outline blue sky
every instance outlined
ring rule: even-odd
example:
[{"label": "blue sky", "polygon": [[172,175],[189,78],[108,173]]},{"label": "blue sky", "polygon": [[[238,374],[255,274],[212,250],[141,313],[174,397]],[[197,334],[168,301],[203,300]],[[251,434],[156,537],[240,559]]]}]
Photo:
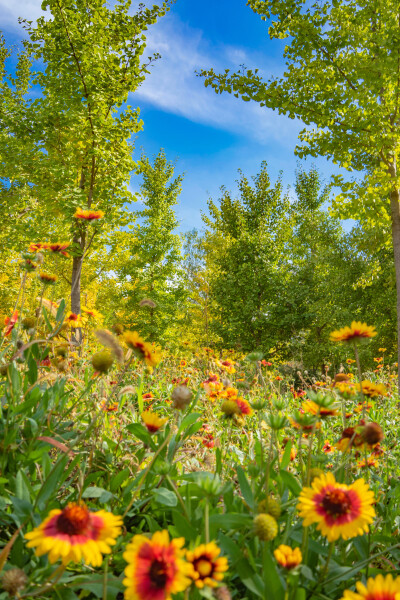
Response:
[{"label": "blue sky", "polygon": [[[171,11],[148,31],[148,51],[161,53],[162,58],[153,65],[151,73],[140,89],[129,97],[129,101],[134,107],[139,106],[145,129],[137,135],[135,154],[137,158],[142,150],[149,156],[156,154],[161,147],[165,149],[168,159],[177,161],[177,171],[185,174],[182,193],[177,211],[181,230],[202,227],[200,212],[207,210],[207,198],[218,199],[220,185],[235,191],[238,167],[248,176],[257,174],[262,160],[267,160],[273,182],[282,169],[284,183],[288,185],[294,182],[297,160],[293,153],[301,124],[251,103],[246,103],[227,94],[217,95],[209,88],[205,88],[202,79],[196,76],[195,70],[212,67],[219,72],[227,68],[236,69],[243,63],[248,67],[258,67],[264,76],[281,74],[283,67],[282,57],[283,42],[271,42],[268,37],[266,24],[246,6],[245,0],[177,0]],[[17,4],[7,0],[0,0],[0,26],[6,34],[7,41],[13,43],[21,38],[22,32],[17,23],[17,17],[36,18],[40,13],[40,0],[20,0]],[[314,162],[328,180],[333,168],[322,158]],[[132,189],[138,189],[139,182],[132,179]]]}]

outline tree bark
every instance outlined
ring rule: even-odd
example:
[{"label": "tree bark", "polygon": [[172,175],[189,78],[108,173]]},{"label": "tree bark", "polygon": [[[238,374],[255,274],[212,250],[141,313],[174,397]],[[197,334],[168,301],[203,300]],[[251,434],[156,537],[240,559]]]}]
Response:
[{"label": "tree bark", "polygon": [[[392,230],[392,234],[394,257],[396,280],[397,304],[397,349],[398,365],[400,365],[400,342],[399,344],[400,336],[400,189],[396,187],[391,194],[391,210]],[[400,395],[400,371],[398,368],[398,390]]]},{"label": "tree bark", "polygon": [[[74,244],[78,244],[81,249],[79,256],[74,256],[73,258],[71,282],[71,312],[77,314],[81,314],[81,277],[85,246],[86,236],[84,232],[82,234],[74,236],[73,240]],[[80,344],[82,340],[82,332],[81,328],[76,328],[74,334],[75,341]]]}]

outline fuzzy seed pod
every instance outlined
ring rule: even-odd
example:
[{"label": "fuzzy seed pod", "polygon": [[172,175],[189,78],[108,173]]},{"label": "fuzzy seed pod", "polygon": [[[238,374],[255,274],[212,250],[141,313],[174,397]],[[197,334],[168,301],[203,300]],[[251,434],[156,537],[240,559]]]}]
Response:
[{"label": "fuzzy seed pod", "polygon": [[253,522],[255,535],[260,539],[264,541],[268,541],[272,540],[277,536],[278,530],[278,525],[274,517],[268,514],[260,513],[255,517]]},{"label": "fuzzy seed pod", "polygon": [[27,330],[32,329],[35,327],[35,323],[36,321],[34,317],[25,317],[22,321],[21,323],[24,330]]},{"label": "fuzzy seed pod", "polygon": [[26,574],[21,569],[17,568],[11,568],[5,572],[1,579],[1,585],[4,590],[8,593],[10,597],[15,597],[19,591],[20,591],[25,587],[28,580]]},{"label": "fuzzy seed pod", "polygon": [[67,356],[68,350],[68,345],[66,344],[62,344],[56,347],[54,352],[56,356],[59,356],[64,358]]},{"label": "fuzzy seed pod", "polygon": [[91,361],[94,370],[103,374],[107,373],[113,364],[114,358],[110,352],[106,351],[100,351],[93,355]]},{"label": "fuzzy seed pod", "polygon": [[214,595],[216,599],[217,600],[231,600],[232,597],[229,590],[226,586],[221,586],[214,590]]},{"label": "fuzzy seed pod", "polygon": [[350,380],[349,376],[347,374],[343,373],[339,373],[337,374],[336,374],[334,379],[335,381],[335,383],[344,382],[349,382]]},{"label": "fuzzy seed pod", "polygon": [[55,365],[58,371],[62,373],[66,372],[66,371],[68,367],[68,362],[65,360],[59,360]]},{"label": "fuzzy seed pod", "polygon": [[0,376],[4,377],[8,376],[7,375],[9,364],[1,365],[0,366]]},{"label": "fuzzy seed pod", "polygon": [[182,410],[187,407],[190,403],[192,398],[192,394],[191,390],[186,387],[188,386],[183,385],[179,385],[174,388],[171,395],[171,398],[173,402],[173,407],[179,410]]},{"label": "fuzzy seed pod", "polygon": [[371,446],[375,445],[383,439],[384,435],[383,431],[381,427],[378,423],[374,422],[368,422],[364,427],[361,434],[366,443]]},{"label": "fuzzy seed pod", "polygon": [[240,410],[237,404],[237,403],[232,400],[226,400],[222,403],[221,408],[222,412],[228,417],[231,417],[237,414],[239,414]]},{"label": "fuzzy seed pod", "polygon": [[124,332],[124,327],[123,325],[119,323],[115,323],[111,328],[114,333],[119,336],[120,335]]},{"label": "fuzzy seed pod", "polygon": [[270,495],[269,497],[260,501],[258,505],[258,513],[265,513],[270,515],[276,519],[280,518],[281,512],[281,506],[280,501]]}]

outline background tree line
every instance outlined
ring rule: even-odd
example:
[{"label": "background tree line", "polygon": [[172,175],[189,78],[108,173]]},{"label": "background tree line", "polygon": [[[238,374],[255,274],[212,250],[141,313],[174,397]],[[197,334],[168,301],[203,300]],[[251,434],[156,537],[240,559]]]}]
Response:
[{"label": "background tree line", "polygon": [[[397,94],[376,106],[358,99],[359,85],[346,77],[347,61],[342,51],[356,30],[360,44],[369,45],[371,33],[358,25],[379,17],[355,5],[353,19],[342,19],[346,7],[305,9],[295,0],[291,22],[285,20],[286,3],[250,2],[251,8],[268,20],[273,12],[279,17],[270,29],[271,38],[286,36],[294,26],[300,32],[286,54],[293,67],[289,79],[265,83],[253,72],[217,76],[209,71],[205,83],[301,118],[307,123],[317,122],[320,134],[303,133],[301,154],[328,154],[345,167],[365,170],[365,182],[357,185],[338,180],[348,199],[335,199],[315,169],[298,171],[292,191],[285,190],[280,179],[272,183],[265,162],[253,178],[239,172],[237,198],[229,190],[231,182],[226,182],[218,199],[211,199],[198,230],[179,234],[176,211],[182,180],[162,150],[154,159],[133,160],[134,137],[142,127],[139,108],[132,111],[126,100],[149,75],[149,66],[159,55],[145,58],[146,31],[172,7],[168,1],[132,13],[130,0],[119,0],[111,9],[101,0],[48,0],[43,4],[46,14],[35,23],[22,22],[28,35],[16,59],[0,38],[0,317],[10,314],[20,279],[19,254],[33,242],[69,242],[68,257],[52,254],[47,262],[59,276],[54,298],[69,297],[71,311],[80,313],[82,303],[100,309],[109,325],[119,321],[164,344],[179,346],[183,340],[249,352],[259,348],[264,354],[317,367],[327,361],[340,362],[347,352],[328,343],[329,331],[354,319],[367,320],[380,330],[379,338],[370,345],[371,355],[383,346],[394,357],[395,347],[396,289],[391,235],[387,227],[389,199],[396,204],[395,143],[390,118],[397,110]],[[391,72],[384,55],[374,53],[368,59],[375,65],[372,71],[359,66],[371,90],[386,91],[375,71],[388,77]],[[94,223],[78,223],[73,214],[77,208],[104,211],[104,218]],[[363,126],[365,119],[389,125],[380,137],[379,149]],[[339,216],[358,218],[350,232],[343,229]],[[387,40],[395,24],[385,5],[378,3],[387,16]],[[40,293],[38,281],[32,276],[28,285],[31,298]],[[140,194],[131,193],[131,177],[141,178]],[[309,91],[296,113],[294,99],[303,95],[306,87]],[[338,106],[347,107],[339,123],[334,114]],[[382,211],[376,214],[374,197],[380,194]],[[342,84],[334,97],[331,84],[337,78]],[[334,54],[341,65],[339,71],[331,64]],[[316,49],[330,43],[329,55]],[[351,102],[339,95],[348,93],[351,88]],[[137,211],[133,205],[138,199],[142,207]],[[320,98],[313,89],[325,90]],[[323,101],[326,111],[316,110]]]}]

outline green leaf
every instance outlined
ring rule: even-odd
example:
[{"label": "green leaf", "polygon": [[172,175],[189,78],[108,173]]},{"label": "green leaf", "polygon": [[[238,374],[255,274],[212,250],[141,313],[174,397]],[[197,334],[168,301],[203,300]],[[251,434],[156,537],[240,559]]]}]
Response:
[{"label": "green leaf", "polygon": [[244,499],[249,506],[253,510],[254,508],[254,498],[252,490],[245,474],[242,468],[238,465],[236,469],[239,485],[242,494]]},{"label": "green leaf", "polygon": [[246,515],[238,513],[229,513],[227,514],[214,514],[210,516],[210,524],[220,526],[221,529],[236,529],[247,528],[251,526],[252,520],[251,515]]},{"label": "green leaf", "polygon": [[269,548],[265,546],[264,550],[263,563],[263,576],[266,588],[268,591],[269,597],[272,600],[283,600],[284,596],[284,587],[279,574],[276,562],[272,556]]},{"label": "green leaf", "polygon": [[105,503],[109,501],[113,497],[112,493],[102,488],[94,486],[90,486],[84,490],[82,494],[82,498],[99,498],[100,503]]},{"label": "green leaf", "polygon": [[155,501],[160,504],[171,507],[175,507],[178,501],[176,494],[172,491],[166,488],[160,487],[162,488],[156,488],[152,491]]},{"label": "green leaf", "polygon": [[129,469],[125,469],[115,474],[111,479],[110,484],[110,488],[112,492],[116,492],[122,484],[123,483],[127,480],[130,474],[130,473]]},{"label": "green leaf", "polygon": [[281,478],[284,483],[296,497],[300,494],[302,488],[300,484],[296,478],[290,473],[286,471],[282,470],[281,469],[279,474]]}]

